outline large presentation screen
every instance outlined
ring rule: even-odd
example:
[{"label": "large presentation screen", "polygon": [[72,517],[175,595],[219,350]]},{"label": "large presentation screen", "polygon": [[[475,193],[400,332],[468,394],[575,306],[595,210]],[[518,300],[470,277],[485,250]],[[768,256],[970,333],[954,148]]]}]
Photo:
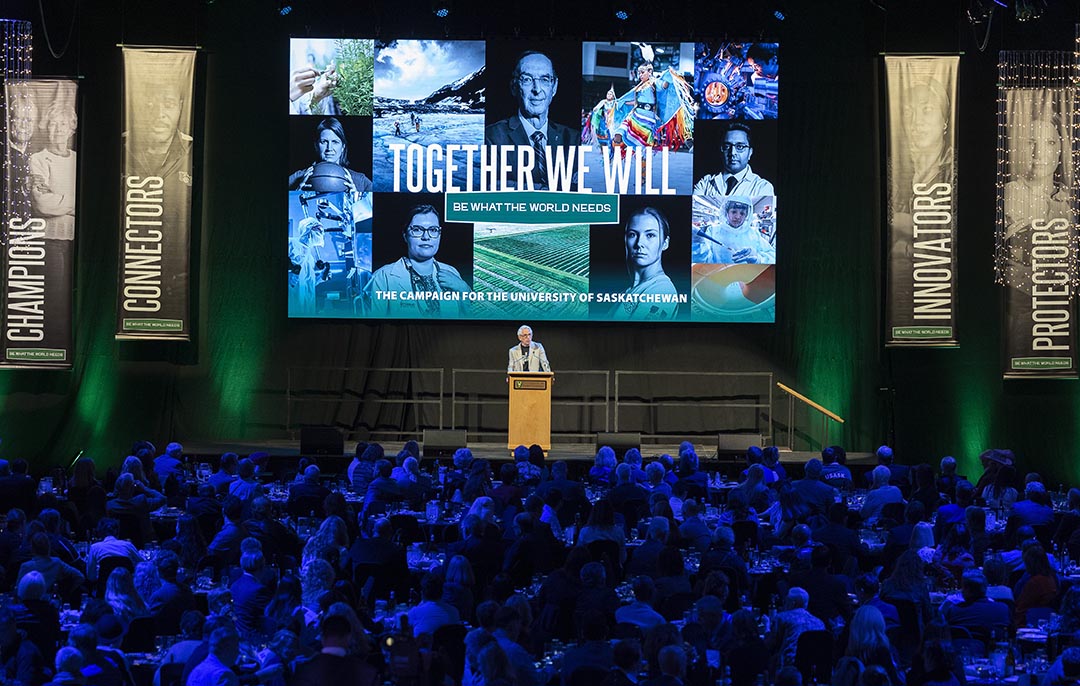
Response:
[{"label": "large presentation screen", "polygon": [[300,318],[572,321],[774,322],[778,239],[777,165],[778,43],[765,42],[618,42],[326,39],[290,39],[288,231],[288,315]]}]

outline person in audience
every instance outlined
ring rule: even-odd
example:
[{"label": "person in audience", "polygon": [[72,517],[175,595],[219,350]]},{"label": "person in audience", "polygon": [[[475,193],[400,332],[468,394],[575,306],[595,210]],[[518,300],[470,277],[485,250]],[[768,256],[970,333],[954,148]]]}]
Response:
[{"label": "person in audience", "polygon": [[615,612],[615,622],[621,624],[631,624],[639,627],[644,630],[656,625],[664,623],[665,619],[654,609],[651,603],[655,594],[655,585],[650,576],[643,574],[633,578],[632,586],[634,601],[629,604],[618,607]]},{"label": "person in audience", "polygon": [[768,509],[772,501],[773,493],[766,484],[764,467],[757,462],[748,468],[746,478],[740,485],[733,489],[731,493],[738,491],[750,506],[760,513]]},{"label": "person in audience", "polygon": [[613,590],[606,585],[607,575],[603,564],[599,562],[589,562],[582,567],[580,573],[581,588],[576,600],[574,612],[576,626],[580,630],[584,615],[593,610],[601,612],[607,622],[612,625],[615,620],[615,612],[619,605],[619,601]]},{"label": "person in audience", "polygon": [[[1014,486],[1016,471],[1010,464],[1004,464],[994,470],[995,474],[992,482],[982,485],[983,479],[980,480],[977,490],[981,487],[981,496],[989,508],[996,510],[1003,510],[1008,511],[1016,501],[1019,494]],[[989,464],[999,464],[994,461]]]},{"label": "person in audience", "polygon": [[1075,531],[1080,530],[1080,488],[1070,488],[1067,495],[1066,506],[1067,510],[1062,516],[1053,536],[1053,543],[1065,547]]},{"label": "person in audience", "polygon": [[252,501],[250,509],[250,518],[241,523],[243,530],[250,536],[259,540],[262,545],[264,554],[267,559],[274,560],[277,556],[290,557],[295,561],[299,557],[302,545],[294,529],[283,524],[274,517],[271,502],[261,495]]},{"label": "person in audience", "polygon": [[408,612],[409,624],[412,628],[415,636],[423,634],[432,634],[442,626],[462,623],[457,608],[443,600],[444,584],[442,577],[433,573],[427,573],[421,581],[421,592],[422,602]]},{"label": "person in audience", "polygon": [[664,465],[659,462],[653,462],[645,467],[646,479],[645,487],[649,495],[656,494],[660,494],[667,498],[671,498],[673,494],[671,489],[671,485],[665,481],[666,471]]},{"label": "person in audience", "polygon": [[768,672],[770,653],[760,636],[756,617],[753,611],[748,609],[742,609],[734,613],[731,620],[732,630],[732,642],[724,656],[724,664],[730,668],[732,683],[738,686],[749,686],[755,683],[758,675]]},{"label": "person in audience", "polygon": [[793,482],[793,487],[812,513],[825,515],[831,506],[839,500],[839,494],[835,488],[823,482],[822,478],[823,468],[822,461],[812,457],[806,464],[804,470],[804,478]]},{"label": "person in audience", "polygon": [[154,463],[154,471],[157,476],[159,483],[164,484],[169,476],[174,476],[182,477],[184,464],[183,459],[183,448],[181,444],[173,442],[168,444],[163,454],[155,458]]},{"label": "person in audience", "polygon": [[615,642],[612,648],[613,667],[604,686],[635,686],[638,682],[638,673],[642,658],[640,641],[629,639],[623,639]]},{"label": "person in audience", "polygon": [[844,490],[852,488],[852,481],[850,469],[846,467],[846,452],[841,446],[828,446],[820,452],[823,465],[821,476],[822,481],[829,485]]},{"label": "person in audience", "polygon": [[1044,675],[1042,683],[1050,685],[1075,683],[1080,676],[1080,647],[1075,646],[1064,649]]},{"label": "person in audience", "polygon": [[973,505],[975,495],[973,486],[968,481],[961,481],[954,487],[954,502],[947,503],[940,506],[937,511],[937,518],[935,524],[935,535],[943,539],[950,529],[956,525],[964,523],[966,508]]},{"label": "person in audience", "polygon": [[1028,609],[1052,607],[1058,595],[1058,584],[1045,551],[1040,544],[1028,546],[1023,552],[1024,576],[1017,584],[1019,590],[1016,594],[1014,618],[1017,626],[1025,626]]},{"label": "person in audience", "polygon": [[880,465],[872,471],[872,488],[866,495],[860,513],[864,521],[871,525],[876,522],[884,506],[891,503],[905,503],[904,499],[898,487],[890,485],[889,480],[892,474],[887,467]]},{"label": "person in audience", "polygon": [[607,498],[603,498],[594,504],[587,523],[582,528],[578,536],[577,544],[583,546],[595,541],[613,541],[618,545],[620,566],[626,560],[626,536],[624,528],[615,523],[615,513],[611,503]]},{"label": "person in audience", "polygon": [[240,553],[240,542],[249,535],[243,525],[244,517],[244,501],[236,495],[229,495],[223,501],[224,524],[207,547],[207,552],[217,558],[221,563],[234,565],[239,563]]},{"label": "person in audience", "polygon": [[580,642],[566,650],[563,656],[561,671],[563,686],[569,686],[576,670],[583,667],[610,670],[614,663],[614,653],[612,645],[608,640],[608,622],[603,612],[593,608],[584,614],[581,624]]},{"label": "person in audience", "polygon": [[932,609],[930,601],[930,583],[925,572],[926,564],[917,551],[908,549],[899,556],[891,574],[881,585],[880,595],[883,600],[895,605],[900,602],[913,604],[922,620],[926,621],[931,615]]},{"label": "person in audience", "polygon": [[[735,584],[738,589],[749,589],[749,577],[747,565],[741,556],[734,550],[735,536],[734,532],[729,526],[716,526],[712,533],[712,543],[709,549],[702,555],[698,573],[700,577],[707,576],[710,571],[723,571],[731,577],[730,581]],[[641,548],[634,552],[635,560]]]},{"label": "person in audience", "polygon": [[301,479],[289,485],[289,492],[286,509],[291,512],[312,509],[317,516],[325,516],[321,504],[330,493],[328,489],[320,483],[321,471],[317,465],[312,464],[305,468]]},{"label": "person in audience", "polygon": [[195,598],[188,585],[180,583],[177,578],[179,567],[179,559],[173,552],[161,550],[154,562],[161,580],[161,585],[152,595],[148,604],[150,613],[154,618],[155,628],[163,635],[175,635],[179,633],[181,619],[184,613],[195,608]]},{"label": "person in audience", "polygon": [[876,576],[868,573],[859,576],[855,581],[856,598],[859,606],[871,606],[877,608],[884,618],[887,630],[891,630],[900,626],[900,618],[896,606],[881,599],[879,594],[880,590],[880,584]]},{"label": "person in audience", "polygon": [[265,565],[264,558],[261,551],[243,553],[239,562],[244,573],[229,587],[233,600],[233,614],[240,636],[255,637],[268,634],[264,612],[274,596],[274,589],[264,584],[261,578]]},{"label": "person in audience", "polygon": [[290,686],[322,686],[329,683],[337,683],[361,686],[374,686],[379,683],[379,671],[361,657],[347,653],[353,639],[354,629],[346,618],[339,615],[331,615],[323,619],[319,627],[321,651],[310,658],[297,662]]},{"label": "person in audience", "polygon": [[349,539],[347,527],[342,519],[336,516],[329,516],[324,519],[316,532],[305,545],[302,555],[301,566],[305,565],[313,559],[317,558],[324,559],[336,568],[344,566],[349,548]]},{"label": "person in audience", "polygon": [[397,483],[391,477],[393,467],[388,460],[380,459],[375,463],[375,475],[368,485],[364,500],[363,511],[366,517],[368,513],[375,514],[384,514],[389,505],[400,500],[401,493]]},{"label": "person in audience", "polygon": [[962,483],[966,483],[974,489],[965,477],[956,473],[957,467],[957,463],[955,458],[951,456],[944,456],[940,462],[940,474],[937,480],[937,488],[940,493],[950,499],[955,499],[956,488]]},{"label": "person in audience", "polygon": [[35,642],[26,639],[25,631],[20,630],[17,625],[17,618],[11,607],[3,606],[0,610],[0,665],[5,682],[17,686],[39,686],[47,681],[47,664],[40,649]]},{"label": "person in audience", "polygon": [[118,662],[115,654],[108,654],[98,649],[98,633],[92,624],[80,623],[70,630],[68,636],[68,645],[78,651],[83,659],[81,674],[88,686],[127,686],[128,667],[122,662]]},{"label": "person in audience", "polygon": [[502,650],[508,660],[516,681],[516,686],[540,686],[546,682],[535,665],[532,656],[517,641],[523,627],[521,618],[515,609],[507,607],[501,607],[496,614],[494,635],[498,647]]},{"label": "person in audience", "polygon": [[73,686],[87,683],[82,674],[84,662],[82,654],[75,648],[66,645],[56,653],[55,664],[55,672],[52,679],[46,686]]},{"label": "person in audience", "polygon": [[0,502],[4,503],[6,507],[32,513],[36,510],[35,505],[37,486],[35,480],[24,473],[20,474],[14,473],[10,462],[6,460],[0,460]]},{"label": "person in audience", "polygon": [[239,458],[237,454],[232,452],[226,452],[220,457],[218,470],[209,477],[207,482],[214,490],[215,494],[219,497],[223,497],[228,494],[230,485],[237,479],[237,474]]},{"label": "person in audience", "polygon": [[885,631],[885,621],[878,609],[870,606],[864,606],[857,611],[851,622],[846,655],[857,659],[868,668],[875,666],[882,668],[888,674],[889,682],[898,685],[903,683],[897,670],[896,662],[891,645]]},{"label": "person in audience", "polygon": [[[181,665],[185,664],[202,641],[202,634],[205,618],[202,613],[196,610],[185,612],[181,620],[181,634],[178,641],[174,643],[167,649],[154,675],[153,686],[169,686],[161,683],[162,668],[167,665]],[[108,686],[120,686],[120,683],[114,683],[110,681]],[[86,655],[86,651],[71,641],[78,648]],[[88,665],[91,659],[87,658]],[[96,634],[94,640],[96,644]],[[92,631],[92,627],[88,627]]]},{"label": "person in audience", "polygon": [[941,503],[941,495],[937,488],[937,484],[932,467],[926,464],[918,464],[911,471],[914,487],[908,500],[921,502],[924,507],[926,513],[936,512]]},{"label": "person in audience", "polygon": [[825,623],[807,610],[809,595],[803,588],[793,587],[788,590],[783,611],[778,613],[766,639],[766,646],[770,653],[777,656],[776,667],[794,666],[799,636],[806,631],[825,631]]},{"label": "person in audience", "polygon": [[256,464],[249,458],[240,460],[237,470],[237,478],[229,485],[228,494],[240,500],[242,504],[246,506],[256,497],[263,495],[263,489],[256,477]]},{"label": "person in audience", "polygon": [[859,551],[859,543],[857,534],[846,525],[849,514],[848,506],[843,502],[838,502],[830,505],[827,510],[827,519],[826,523],[813,531],[813,538],[818,543],[829,547],[833,555],[834,569],[843,569],[846,561],[855,557]]},{"label": "person in audience", "polygon": [[186,681],[187,686],[239,686],[239,680],[232,668],[240,654],[240,639],[234,628],[226,626],[214,630],[209,639],[209,652],[205,659],[196,667],[192,671]]},{"label": "person in audience", "polygon": [[708,477],[706,473],[699,470],[699,460],[697,455],[692,449],[681,453],[679,458],[678,479],[672,486],[673,493],[682,498],[696,497],[705,500],[708,496]]},{"label": "person in audience", "polygon": [[[68,564],[74,566],[80,564],[79,553],[73,541],[64,534],[61,527],[67,523],[61,513],[56,509],[57,501],[53,493],[45,493],[39,498],[38,503],[41,508],[37,518],[42,524],[48,537],[53,555]],[[71,524],[79,524],[77,515],[71,515],[69,519]]]},{"label": "person in audience", "polygon": [[1042,483],[1033,480],[1025,485],[1025,499],[1014,502],[1009,516],[1011,521],[1014,517],[1019,524],[1034,527],[1048,527],[1054,523],[1054,510],[1050,501],[1050,497]]},{"label": "person in audience", "polygon": [[690,547],[702,553],[709,549],[712,539],[712,535],[708,527],[700,516],[702,509],[695,500],[689,499],[684,502],[682,511],[683,521],[679,528],[679,538]]},{"label": "person in audience", "polygon": [[18,581],[16,596],[11,608],[15,613],[17,625],[26,631],[26,639],[36,644],[46,662],[53,656],[60,637],[60,623],[58,610],[46,594],[45,580],[39,572],[30,571]]},{"label": "person in audience", "polygon": [[850,618],[852,610],[850,599],[847,593],[847,585],[843,578],[838,575],[830,574],[828,570],[833,556],[827,547],[819,546],[811,552],[811,569],[805,573],[791,575],[790,580],[791,587],[799,587],[805,590],[809,596],[808,610],[815,616],[827,623],[836,622],[838,617],[846,622]]},{"label": "person in audience", "polygon": [[22,578],[30,572],[39,572],[45,581],[45,593],[56,593],[67,596],[82,584],[85,578],[82,572],[52,555],[50,540],[47,534],[43,532],[39,532],[32,535],[30,539],[31,559],[21,565],[18,571],[18,578]]},{"label": "person in audience", "polygon": [[1011,620],[1009,608],[1006,604],[988,599],[986,595],[987,581],[985,575],[976,568],[966,572],[961,581],[962,602],[946,601],[942,606],[941,611],[946,621],[952,626],[962,627],[980,635],[986,635],[994,629],[1000,630],[1010,625]]},{"label": "person in audience", "polygon": [[1066,591],[1062,599],[1057,613],[1051,618],[1048,629],[1049,634],[1058,637],[1060,645],[1076,643],[1080,636],[1080,586],[1073,586]]},{"label": "person in audience", "polygon": [[670,535],[670,527],[669,520],[664,517],[652,517],[647,526],[644,542],[635,548],[626,566],[625,572],[628,577],[643,575],[655,576],[656,572],[656,563],[661,550],[666,546]]},{"label": "person in audience", "polygon": [[910,469],[905,465],[896,463],[893,449],[885,444],[877,448],[875,455],[878,465],[886,467],[890,472],[889,483],[899,488],[902,492],[906,492],[910,487]]},{"label": "person in audience", "polygon": [[370,538],[357,538],[348,552],[348,559],[355,572],[358,566],[369,570],[374,582],[374,590],[378,597],[384,597],[393,591],[402,589],[409,576],[406,551],[393,540],[393,527],[389,519],[381,518],[374,523],[374,536]]},{"label": "person in audience", "polygon": [[[142,541],[150,541],[155,537],[150,517],[151,512],[160,508],[166,504],[165,496],[149,487],[145,481],[136,479],[135,475],[130,472],[125,472],[118,477],[114,487],[115,496],[106,503],[106,514],[120,520],[126,518],[132,521],[140,536]],[[136,459],[132,467],[136,464],[140,465],[136,470],[141,470],[141,462]],[[137,544],[141,541],[132,541]]]},{"label": "person in audience", "polygon": [[111,572],[106,582],[104,597],[112,609],[114,615],[127,627],[133,619],[148,615],[149,610],[135,587],[133,574],[125,568],[119,567]]}]

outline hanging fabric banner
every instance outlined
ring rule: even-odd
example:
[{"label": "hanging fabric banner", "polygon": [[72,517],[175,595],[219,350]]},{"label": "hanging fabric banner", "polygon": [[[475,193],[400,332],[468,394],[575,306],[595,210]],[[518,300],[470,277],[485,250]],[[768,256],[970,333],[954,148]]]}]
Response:
[{"label": "hanging fabric banner", "polygon": [[192,100],[195,52],[190,50],[124,48],[123,167],[122,176],[118,303],[116,337],[122,339],[190,339],[189,307],[191,202],[192,196]]},{"label": "hanging fabric banner", "polygon": [[888,195],[887,200],[888,234],[886,305],[887,345],[920,346],[953,346],[957,344],[957,298],[956,127],[958,56],[886,56]]},{"label": "hanging fabric banner", "polygon": [[1077,67],[1072,52],[1001,52],[999,65],[997,197],[995,272],[998,283],[1004,285],[1004,378],[1075,378],[1077,374],[1075,308],[1073,298],[1078,283],[1076,171],[1080,156],[1077,144],[1077,99],[1072,79]]},{"label": "hanging fabric banner", "polygon": [[8,80],[4,89],[7,141],[5,165],[6,173],[4,208],[5,241],[3,247],[3,355],[0,367],[70,369],[72,360],[72,311],[77,165],[75,145],[77,124],[77,83],[65,80]]}]

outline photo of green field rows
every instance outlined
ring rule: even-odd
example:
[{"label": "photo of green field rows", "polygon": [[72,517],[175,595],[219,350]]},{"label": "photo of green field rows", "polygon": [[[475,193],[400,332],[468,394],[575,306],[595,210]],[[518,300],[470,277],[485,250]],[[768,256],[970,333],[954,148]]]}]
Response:
[{"label": "photo of green field rows", "polygon": [[547,302],[533,300],[532,294],[585,294],[589,288],[589,225],[526,225],[476,224],[474,228],[474,261],[473,288],[477,293],[505,293],[510,297],[504,301],[484,301],[473,304],[473,315],[494,319],[527,318],[538,314],[557,319],[586,319],[589,306],[575,297],[569,301]]}]

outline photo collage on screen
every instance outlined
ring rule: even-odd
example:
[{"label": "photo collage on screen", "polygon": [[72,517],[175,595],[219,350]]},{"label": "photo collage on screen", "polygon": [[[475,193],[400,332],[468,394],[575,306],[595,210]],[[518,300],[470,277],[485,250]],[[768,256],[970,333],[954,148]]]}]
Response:
[{"label": "photo collage on screen", "polygon": [[318,39],[290,39],[289,317],[391,319],[772,322],[775,318],[778,44],[762,42],[617,42]]}]

